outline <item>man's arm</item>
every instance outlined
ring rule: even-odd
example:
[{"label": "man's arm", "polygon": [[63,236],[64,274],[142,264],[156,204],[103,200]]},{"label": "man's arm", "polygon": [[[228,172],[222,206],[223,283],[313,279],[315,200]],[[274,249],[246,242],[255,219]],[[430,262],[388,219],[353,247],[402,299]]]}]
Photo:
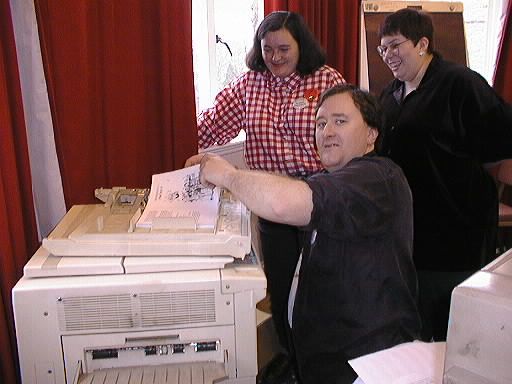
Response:
[{"label": "man's arm", "polygon": [[207,154],[201,160],[201,169],[200,176],[201,182],[205,185],[211,184],[228,189],[231,193],[257,215],[268,220],[280,223],[302,226],[310,222],[313,207],[311,190],[306,182],[287,177],[258,171],[244,170],[237,169],[220,157]]}]

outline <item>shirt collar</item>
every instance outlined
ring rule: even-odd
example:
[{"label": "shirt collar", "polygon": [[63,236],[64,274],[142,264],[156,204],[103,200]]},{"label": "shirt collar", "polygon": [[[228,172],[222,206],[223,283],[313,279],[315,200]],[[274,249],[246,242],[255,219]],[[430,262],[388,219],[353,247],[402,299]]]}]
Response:
[{"label": "shirt collar", "polygon": [[442,57],[439,53],[435,52],[434,51],[433,56],[433,57],[422,79],[419,84],[418,88],[421,87],[425,86],[429,84],[429,81],[433,76],[442,61]]},{"label": "shirt collar", "polygon": [[[357,156],[351,159],[344,167],[343,167],[339,169],[343,169],[346,165],[350,163],[356,159],[366,157],[377,157],[378,155],[375,149],[371,151],[362,155],[363,156]],[[324,168],[323,168],[317,173],[330,173]]]},{"label": "shirt collar", "polygon": [[[417,90],[423,87],[428,86],[430,80],[435,72],[437,67],[439,66],[442,61],[442,56],[438,52],[434,52],[433,57],[424,75],[419,84]],[[404,82],[394,78],[390,89],[390,93],[394,94],[396,98],[397,97],[402,95],[404,91]]]},{"label": "shirt collar", "polygon": [[297,71],[284,78],[280,78],[274,75],[269,71],[264,72],[268,82],[272,87],[276,87],[280,86],[289,88],[290,90],[294,90],[300,84],[302,79],[300,75]]}]

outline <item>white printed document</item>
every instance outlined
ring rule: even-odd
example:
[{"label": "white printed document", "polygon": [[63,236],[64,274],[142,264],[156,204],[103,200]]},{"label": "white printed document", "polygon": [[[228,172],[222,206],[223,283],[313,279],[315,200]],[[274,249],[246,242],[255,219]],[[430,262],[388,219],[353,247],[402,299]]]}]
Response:
[{"label": "white printed document", "polygon": [[153,175],[148,202],[136,225],[138,227],[155,228],[156,222],[160,228],[165,226],[164,222],[171,223],[173,221],[190,222],[194,223],[194,229],[210,229],[214,230],[218,217],[220,194],[217,186],[213,189],[203,186],[199,180],[199,165],[193,166],[174,171]]},{"label": "white printed document", "polygon": [[349,361],[351,366],[359,376],[359,383],[370,384],[442,384],[445,350],[446,342],[435,342],[429,343],[418,341],[404,343],[391,348],[363,356]]}]

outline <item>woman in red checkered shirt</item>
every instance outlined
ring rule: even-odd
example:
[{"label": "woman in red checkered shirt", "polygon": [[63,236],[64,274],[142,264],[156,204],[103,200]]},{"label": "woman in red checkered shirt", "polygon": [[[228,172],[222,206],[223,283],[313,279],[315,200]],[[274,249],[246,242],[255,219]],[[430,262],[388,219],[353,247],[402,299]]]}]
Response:
[{"label": "woman in red checkered shirt", "polygon": [[[345,82],[341,74],[325,64],[325,53],[298,13],[278,11],[267,15],[257,29],[253,46],[245,61],[250,70],[233,81],[217,95],[213,106],[199,114],[197,121],[200,148],[228,143],[237,136],[242,129],[246,132],[245,159],[249,168],[272,172],[302,178],[319,171],[322,167],[314,145],[315,121],[315,108],[318,97],[325,90],[337,84]],[[270,296],[274,324],[282,346],[288,350],[286,318],[289,292],[295,269],[302,246],[302,234],[297,228],[260,219],[259,224],[262,256],[267,280],[267,290]]]}]

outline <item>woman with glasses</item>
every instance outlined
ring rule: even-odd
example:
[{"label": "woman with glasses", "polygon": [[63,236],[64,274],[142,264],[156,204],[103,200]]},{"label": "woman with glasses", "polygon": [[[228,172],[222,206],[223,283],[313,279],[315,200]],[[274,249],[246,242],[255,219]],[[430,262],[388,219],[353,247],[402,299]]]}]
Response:
[{"label": "woman with glasses", "polygon": [[423,323],[423,339],[442,340],[446,339],[451,292],[454,287],[495,257],[495,240],[497,229],[497,194],[495,184],[485,169],[485,164],[512,157],[512,108],[502,100],[479,74],[466,67],[445,61],[434,48],[434,31],[430,15],[415,9],[404,8],[386,17],[379,31],[380,43],[377,50],[395,78],[380,95],[386,122],[379,148],[381,154],[389,157],[402,167],[412,190],[414,206],[414,261],[418,271],[419,291],[419,308]]}]

